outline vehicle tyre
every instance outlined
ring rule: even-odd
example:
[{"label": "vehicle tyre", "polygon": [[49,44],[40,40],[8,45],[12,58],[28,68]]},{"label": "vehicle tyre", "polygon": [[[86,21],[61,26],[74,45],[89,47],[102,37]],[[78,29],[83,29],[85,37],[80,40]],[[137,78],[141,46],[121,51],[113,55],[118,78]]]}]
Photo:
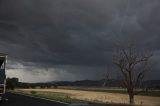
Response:
[{"label": "vehicle tyre", "polygon": [[3,97],[2,99],[2,95],[0,95],[0,103],[2,103]]}]

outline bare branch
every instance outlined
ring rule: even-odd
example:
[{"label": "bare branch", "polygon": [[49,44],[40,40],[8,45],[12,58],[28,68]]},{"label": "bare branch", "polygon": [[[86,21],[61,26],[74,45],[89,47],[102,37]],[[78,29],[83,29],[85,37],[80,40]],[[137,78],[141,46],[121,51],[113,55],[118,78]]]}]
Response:
[{"label": "bare branch", "polygon": [[147,55],[147,53],[141,52],[138,51],[133,45],[129,45],[128,48],[121,47],[118,49],[116,50],[119,50],[115,52],[113,59],[114,64],[119,67],[120,71],[122,74],[124,78],[123,83],[127,89],[128,93],[131,99],[132,98],[137,94],[141,92],[136,90],[140,86],[142,82],[144,77],[144,73],[147,71],[147,67],[148,63],[150,57],[152,57],[152,53],[151,55]]}]

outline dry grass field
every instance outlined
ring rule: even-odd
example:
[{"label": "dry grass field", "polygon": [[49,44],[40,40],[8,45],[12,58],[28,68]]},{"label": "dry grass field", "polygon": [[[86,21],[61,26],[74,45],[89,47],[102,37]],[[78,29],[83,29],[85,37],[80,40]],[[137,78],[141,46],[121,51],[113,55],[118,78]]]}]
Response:
[{"label": "dry grass field", "polygon": [[[67,94],[70,98],[78,99],[87,101],[105,103],[123,103],[128,104],[128,96],[127,94],[111,93],[104,92],[88,91],[73,90],[59,89],[20,89],[18,90],[24,91],[28,91],[45,92],[50,92],[63,93]],[[135,96],[135,102],[137,105],[152,106],[160,106],[160,97],[144,96]]]}]

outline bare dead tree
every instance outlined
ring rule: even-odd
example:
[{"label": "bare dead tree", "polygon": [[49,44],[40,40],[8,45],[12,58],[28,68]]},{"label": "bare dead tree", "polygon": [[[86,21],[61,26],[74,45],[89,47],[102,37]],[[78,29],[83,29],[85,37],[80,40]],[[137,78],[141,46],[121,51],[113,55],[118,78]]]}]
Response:
[{"label": "bare dead tree", "polygon": [[126,47],[117,47],[113,55],[113,61],[115,65],[119,67],[121,74],[122,72],[123,79],[123,83],[125,88],[126,88],[130,99],[129,100],[130,104],[134,104],[134,96],[140,93],[141,91],[137,88],[140,88],[142,84],[145,74],[146,71],[149,70],[148,64],[149,58],[153,55],[146,52],[138,51],[135,47],[134,45],[129,45],[129,46],[125,48]]},{"label": "bare dead tree", "polygon": [[110,72],[109,68],[107,68],[106,73],[104,75],[104,81],[102,86],[104,87],[104,86],[108,85],[109,81],[111,76],[110,77]]}]

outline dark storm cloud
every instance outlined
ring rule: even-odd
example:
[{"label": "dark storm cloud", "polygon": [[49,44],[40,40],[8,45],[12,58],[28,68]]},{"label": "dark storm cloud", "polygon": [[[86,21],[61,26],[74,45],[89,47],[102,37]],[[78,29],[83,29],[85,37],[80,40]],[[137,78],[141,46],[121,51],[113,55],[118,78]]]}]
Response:
[{"label": "dark storm cloud", "polygon": [[[76,76],[80,75],[82,78],[84,71],[90,75],[83,77],[84,78],[92,78],[96,74],[98,70],[104,71],[104,68],[112,64],[111,57],[112,48],[115,43],[120,43],[124,44],[128,42],[132,42],[138,45],[139,47],[151,50],[156,52],[158,57],[160,56],[159,52],[160,48],[159,44],[160,38],[160,13],[159,15],[160,7],[160,1],[158,0],[150,1],[152,0],[130,0],[128,3],[128,0],[94,0],[90,1],[82,0],[44,0],[0,0],[0,51],[7,52],[11,61],[13,61],[21,63],[25,66],[32,67],[30,66],[41,67],[60,67],[67,70],[68,73],[71,73]],[[158,70],[160,67],[157,66],[156,70]],[[84,69],[79,70],[80,66]],[[85,67],[91,67],[89,69]],[[156,60],[159,62],[160,60]]]}]

